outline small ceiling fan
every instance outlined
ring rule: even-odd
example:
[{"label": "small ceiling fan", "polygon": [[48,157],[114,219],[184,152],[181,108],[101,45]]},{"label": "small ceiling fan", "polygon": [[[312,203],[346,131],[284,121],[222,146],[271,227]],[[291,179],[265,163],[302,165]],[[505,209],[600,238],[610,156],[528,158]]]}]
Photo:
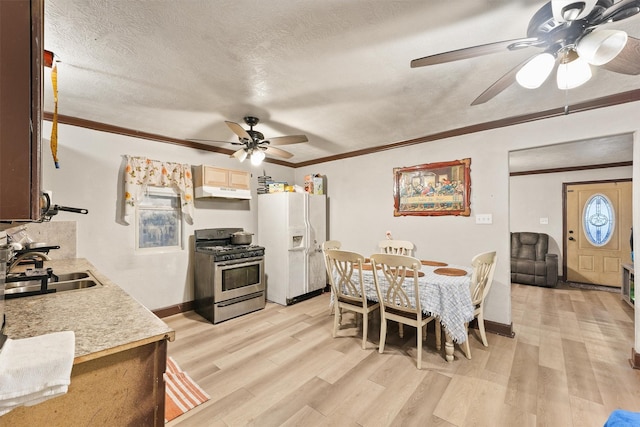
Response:
[{"label": "small ceiling fan", "polygon": [[598,29],[600,25],[625,19],[640,12],[640,0],[592,0],[581,1],[563,0],[552,0],[545,4],[534,14],[529,23],[526,38],[509,40],[470,47],[423,57],[411,61],[411,68],[427,66],[456,61],[509,50],[515,50],[530,47],[540,48],[544,52],[533,55],[507,72],[474,100],[470,105],[477,105],[487,102],[517,81],[523,87],[533,89],[540,87],[546,80],[553,70],[557,69],[557,84],[560,89],[565,90],[577,87],[591,78],[590,65],[599,66],[614,72],[631,75],[640,75],[640,40],[629,36],[624,31],[608,29]]},{"label": "small ceiling fan", "polygon": [[[259,165],[267,154],[287,159],[294,157],[290,152],[274,147],[275,146],[286,145],[307,142],[308,138],[304,135],[295,135],[276,137],[266,139],[262,133],[253,129],[259,122],[259,118],[251,116],[246,116],[243,121],[249,126],[249,130],[245,130],[242,126],[237,123],[229,121],[225,121],[226,125],[239,137],[239,142],[228,142],[233,145],[244,146],[235,152],[230,156],[237,158],[241,163],[249,156],[253,165]],[[194,141],[204,141],[211,142],[210,140],[191,140]]]}]

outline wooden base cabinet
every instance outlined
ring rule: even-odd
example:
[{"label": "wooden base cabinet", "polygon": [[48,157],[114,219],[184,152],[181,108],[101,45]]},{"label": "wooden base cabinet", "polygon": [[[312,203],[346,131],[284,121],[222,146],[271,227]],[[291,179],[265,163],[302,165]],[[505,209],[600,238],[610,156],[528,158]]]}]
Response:
[{"label": "wooden base cabinet", "polygon": [[167,340],[161,340],[73,365],[71,376],[71,383],[66,394],[29,407],[20,407],[0,417],[0,426],[67,426],[164,426],[165,389],[163,376],[166,366]]}]

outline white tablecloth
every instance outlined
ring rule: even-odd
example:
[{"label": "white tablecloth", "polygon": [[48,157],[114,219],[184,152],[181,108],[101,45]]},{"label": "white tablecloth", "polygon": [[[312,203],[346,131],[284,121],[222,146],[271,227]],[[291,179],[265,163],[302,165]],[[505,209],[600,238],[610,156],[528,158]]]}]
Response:
[{"label": "white tablecloth", "polygon": [[[434,273],[437,267],[423,266],[421,270],[425,275],[418,279],[420,290],[420,303],[424,313],[437,316],[445,329],[456,343],[461,343],[467,340],[467,332],[465,324],[474,318],[469,286],[471,277],[472,269],[468,267],[449,265],[450,268],[458,268],[467,271],[467,276],[447,276]],[[368,299],[378,301],[372,270],[363,270],[363,278]],[[406,289],[411,298],[413,294],[413,281]],[[386,282],[383,277],[381,285],[384,293]],[[406,280],[414,280],[410,278]]]}]

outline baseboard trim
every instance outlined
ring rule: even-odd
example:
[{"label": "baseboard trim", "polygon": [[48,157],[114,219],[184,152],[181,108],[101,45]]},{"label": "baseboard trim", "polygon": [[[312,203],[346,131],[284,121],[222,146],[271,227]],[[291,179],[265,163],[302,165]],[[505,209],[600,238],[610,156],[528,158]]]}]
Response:
[{"label": "baseboard trim", "polygon": [[631,350],[631,359],[629,360],[630,364],[633,369],[640,369],[640,353],[637,353],[633,347]]},{"label": "baseboard trim", "polygon": [[162,318],[181,313],[195,310],[195,305],[194,301],[188,301],[176,305],[155,310],[152,311],[157,317]]},{"label": "baseboard trim", "polygon": [[[485,331],[489,333],[493,333],[499,335],[511,338],[515,338],[515,333],[513,330],[513,324],[504,324],[487,320],[485,320]],[[470,322],[469,327],[472,328],[478,329],[477,322],[477,318]]]}]

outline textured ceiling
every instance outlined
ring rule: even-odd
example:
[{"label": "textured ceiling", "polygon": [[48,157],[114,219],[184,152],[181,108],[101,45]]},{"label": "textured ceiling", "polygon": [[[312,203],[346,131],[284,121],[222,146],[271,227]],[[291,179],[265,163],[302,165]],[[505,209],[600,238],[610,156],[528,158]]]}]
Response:
[{"label": "textured ceiling", "polygon": [[[306,133],[310,142],[285,147],[295,155],[289,162],[296,163],[417,138],[457,128],[550,109],[640,88],[640,76],[627,76],[596,68],[589,83],[566,93],[557,89],[553,78],[535,91],[513,85],[485,104],[470,107],[470,103],[491,84],[524,59],[538,52],[535,47],[428,67],[410,69],[410,60],[439,52],[510,39],[525,37],[529,19],[545,2],[528,0],[328,0],[324,1],[252,0],[219,1],[213,0],[45,0],[45,47],[59,57],[59,114],[179,139],[237,140],[223,121],[241,122],[245,115],[259,116],[261,123],[255,128],[268,137]],[[640,38],[640,17],[633,17],[614,25]],[[53,111],[50,83],[45,85],[45,111]],[[214,146],[234,147],[214,142]]]}]

